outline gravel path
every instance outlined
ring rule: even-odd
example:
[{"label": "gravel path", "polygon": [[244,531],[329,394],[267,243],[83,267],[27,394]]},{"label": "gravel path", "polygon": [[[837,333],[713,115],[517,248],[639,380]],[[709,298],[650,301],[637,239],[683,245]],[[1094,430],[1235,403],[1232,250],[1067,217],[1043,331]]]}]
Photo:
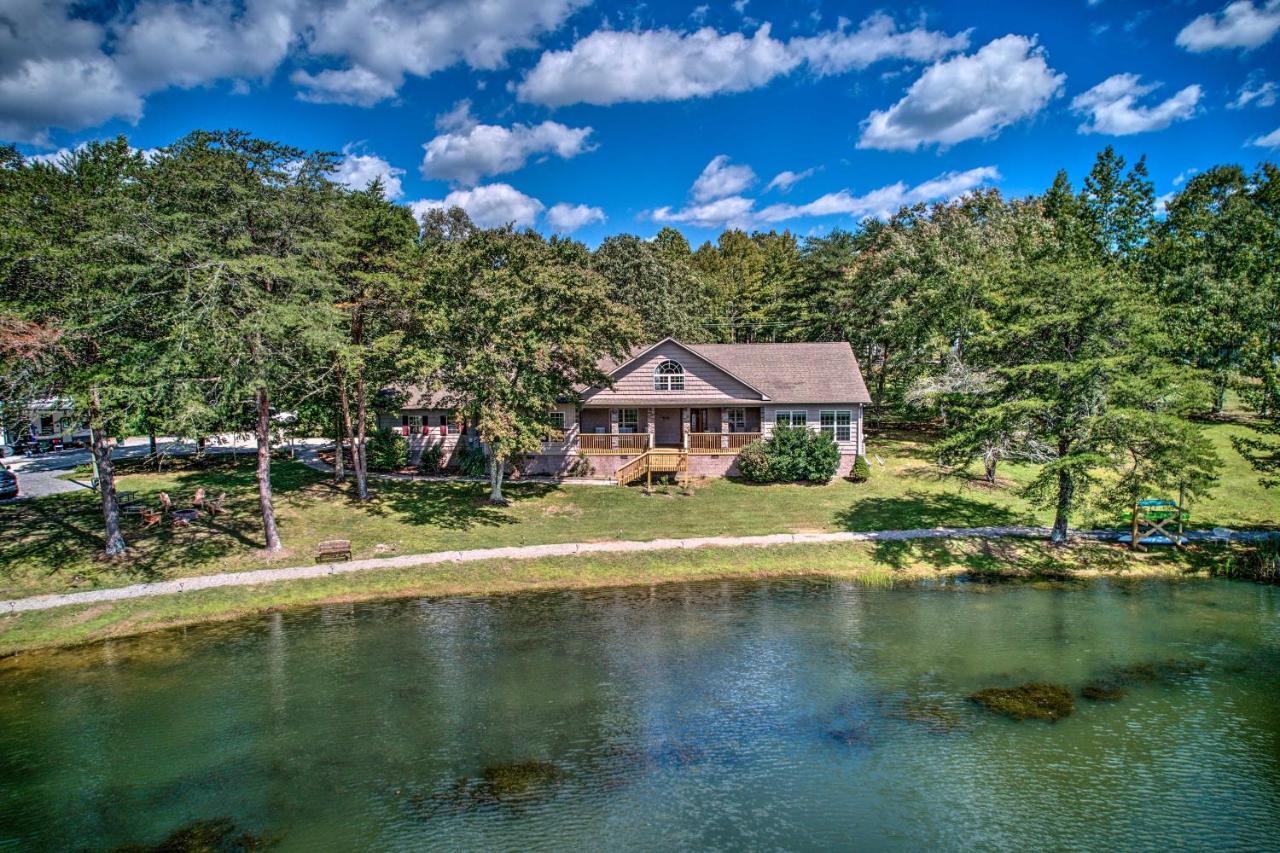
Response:
[{"label": "gravel path", "polygon": [[[759,547],[790,544],[818,544],[929,539],[990,538],[1048,538],[1048,528],[1009,526],[1005,527],[943,528],[865,532],[842,532],[652,540],[554,544],[438,552],[275,569],[216,574],[114,588],[0,601],[0,613],[17,613],[69,606],[179,593],[222,587],[250,586],[383,569],[398,569],[449,563],[461,563],[495,559],[525,560],[546,557],[584,556],[592,554],[709,548]],[[1265,531],[1239,532],[1222,530],[1187,532],[1187,538],[1193,541],[1255,540],[1280,535]],[[1128,536],[1120,531],[1072,531],[1075,537],[1112,542]]]}]

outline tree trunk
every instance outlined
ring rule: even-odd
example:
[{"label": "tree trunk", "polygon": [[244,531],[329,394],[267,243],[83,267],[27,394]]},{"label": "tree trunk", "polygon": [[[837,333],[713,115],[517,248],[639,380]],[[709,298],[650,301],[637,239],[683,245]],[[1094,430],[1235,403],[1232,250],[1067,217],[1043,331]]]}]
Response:
[{"label": "tree trunk", "polygon": [[351,450],[352,471],[356,479],[358,496],[363,492],[367,493],[367,485],[364,481],[367,470],[362,464],[362,450],[357,443],[350,408],[350,402],[346,391],[345,380],[339,387],[340,406],[346,438]]},{"label": "tree trunk", "polygon": [[1215,415],[1220,415],[1223,411],[1225,407],[1225,398],[1228,382],[1227,372],[1223,371],[1218,371],[1213,378],[1213,386],[1214,394],[1212,412]]},{"label": "tree trunk", "polygon": [[276,524],[272,496],[272,488],[270,478],[270,413],[268,393],[266,387],[261,387],[256,391],[257,411],[257,478],[266,547],[268,551],[280,551],[282,547]]},{"label": "tree trunk", "polygon": [[356,377],[356,390],[357,416],[355,444],[353,448],[353,460],[354,464],[358,499],[362,501],[369,499],[368,484],[368,475],[366,449],[367,445],[367,418],[366,389],[362,367],[357,370]]},{"label": "tree trunk", "polygon": [[997,466],[998,462],[995,457],[989,456],[984,459],[984,471],[985,481],[990,485],[994,486],[997,481]]},{"label": "tree trunk", "polygon": [[489,499],[491,503],[505,504],[506,502],[501,490],[502,485],[504,464],[491,447],[489,458],[489,477],[491,488]]},{"label": "tree trunk", "polygon": [[97,468],[98,484],[105,534],[105,555],[112,559],[124,556],[126,545],[120,526],[119,507],[115,486],[110,443],[103,430],[98,405],[98,394],[94,390],[90,413],[91,439],[91,450]]},{"label": "tree trunk", "polygon": [[[1058,494],[1055,513],[1055,518],[1050,540],[1055,545],[1066,545],[1068,532],[1068,519],[1073,500],[1074,482],[1072,474],[1066,470],[1059,470],[1058,475]],[[1060,443],[1059,454],[1059,459],[1066,455],[1067,449],[1064,445]]]},{"label": "tree trunk", "polygon": [[340,407],[335,413],[335,443],[334,476],[335,483],[342,483],[345,479],[345,466],[344,433],[342,416]]},{"label": "tree trunk", "polygon": [[155,431],[151,430],[148,434],[149,444],[149,453],[152,459],[154,460],[158,458],[158,452],[157,437]]}]

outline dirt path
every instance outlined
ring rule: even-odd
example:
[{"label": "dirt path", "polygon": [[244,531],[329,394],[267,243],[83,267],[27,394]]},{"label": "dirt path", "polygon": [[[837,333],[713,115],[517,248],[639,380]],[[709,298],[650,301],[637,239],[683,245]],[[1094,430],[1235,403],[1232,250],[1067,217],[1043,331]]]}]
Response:
[{"label": "dirt path", "polygon": [[[633,541],[629,540],[508,547],[437,552],[334,563],[217,574],[73,593],[46,595],[0,601],[0,613],[16,613],[152,596],[177,594],[211,588],[260,585],[349,573],[498,559],[525,560],[552,557],[586,556],[593,554],[710,548],[761,547],[776,545],[975,538],[1048,538],[1048,528],[1004,526],[1000,527],[940,528],[863,532],[810,533]],[[1191,541],[1247,541],[1278,535],[1271,531],[1238,532],[1219,530],[1187,532]],[[1073,531],[1073,537],[1114,542],[1127,536],[1119,531]]]}]

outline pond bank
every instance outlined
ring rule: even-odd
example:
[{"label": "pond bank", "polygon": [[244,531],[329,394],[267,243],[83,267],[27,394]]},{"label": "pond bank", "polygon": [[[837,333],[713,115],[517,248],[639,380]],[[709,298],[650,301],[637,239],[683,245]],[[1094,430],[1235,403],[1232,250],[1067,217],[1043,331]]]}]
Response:
[{"label": "pond bank", "polygon": [[81,593],[72,602],[0,616],[0,654],[74,645],[171,627],[232,619],[296,606],[400,597],[470,595],[538,590],[651,585],[694,580],[817,577],[882,586],[964,576],[986,579],[1067,579],[1097,577],[1178,577],[1206,571],[1218,556],[1213,548],[1133,554],[1117,544],[1084,538],[1063,550],[1038,539],[1035,527],[994,539],[991,530],[975,528],[964,531],[898,531],[874,533],[810,534],[545,546],[536,555],[526,548],[484,549],[192,578],[138,587],[175,589],[166,593],[128,592],[132,587]]}]

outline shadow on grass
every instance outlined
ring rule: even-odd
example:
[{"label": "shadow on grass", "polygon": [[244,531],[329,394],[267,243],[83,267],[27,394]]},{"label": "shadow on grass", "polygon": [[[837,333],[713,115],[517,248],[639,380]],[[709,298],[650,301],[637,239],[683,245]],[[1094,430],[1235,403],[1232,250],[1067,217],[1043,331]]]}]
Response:
[{"label": "shadow on grass", "polygon": [[515,483],[504,486],[503,493],[508,501],[508,506],[493,505],[487,502],[489,488],[487,484],[468,482],[437,482],[427,483],[378,481],[373,485],[374,499],[360,507],[371,514],[384,515],[397,514],[405,523],[422,526],[432,526],[455,531],[468,530],[478,526],[496,526],[516,523],[520,520],[511,515],[510,508],[522,502],[542,498],[560,488],[552,483]]},{"label": "shadow on grass", "polygon": [[871,497],[860,499],[848,508],[837,513],[834,521],[842,530],[865,531],[946,527],[971,527],[1025,524],[1032,520],[1006,507],[958,494],[912,492],[902,497]]}]

